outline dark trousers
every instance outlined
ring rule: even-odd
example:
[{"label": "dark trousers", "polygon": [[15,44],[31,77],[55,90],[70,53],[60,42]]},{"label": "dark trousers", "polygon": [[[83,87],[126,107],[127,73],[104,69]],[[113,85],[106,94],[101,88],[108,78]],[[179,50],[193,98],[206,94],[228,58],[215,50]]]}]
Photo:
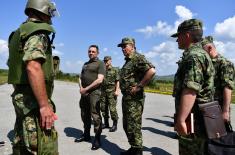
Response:
[{"label": "dark trousers", "polygon": [[94,132],[97,133],[101,133],[102,129],[102,125],[101,127],[102,122],[100,112],[100,101],[99,103],[101,93],[100,92],[99,90],[96,90],[92,92],[85,96],[81,96],[80,103],[81,113],[81,117],[84,124],[84,130],[86,131],[90,131],[91,125],[91,118],[93,119],[94,127]]}]

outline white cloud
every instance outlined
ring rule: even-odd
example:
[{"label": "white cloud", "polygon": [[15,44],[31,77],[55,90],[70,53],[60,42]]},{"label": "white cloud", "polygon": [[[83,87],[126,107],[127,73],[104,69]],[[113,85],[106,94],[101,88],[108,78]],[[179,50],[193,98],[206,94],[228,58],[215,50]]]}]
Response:
[{"label": "white cloud", "polygon": [[8,45],[7,41],[0,39],[0,53],[1,55],[7,53],[8,51]]},{"label": "white cloud", "polygon": [[177,5],[175,9],[176,14],[180,17],[178,18],[183,21],[184,20],[185,20],[189,19],[193,17],[193,14],[190,10],[183,6],[179,5]]},{"label": "white cloud", "polygon": [[145,54],[146,57],[149,58],[153,58],[157,56],[159,56],[165,53],[175,53],[175,50],[179,48],[177,48],[177,44],[176,42],[168,41],[167,41],[153,47],[152,50],[146,53]]},{"label": "white cloud", "polygon": [[7,41],[0,39],[0,68],[7,68],[6,64],[8,56],[8,45]]},{"label": "white cloud", "polygon": [[178,61],[182,53],[178,51],[177,43],[172,41],[165,41],[167,42],[162,42],[162,43],[153,47],[152,50],[149,51],[144,53],[145,56],[153,62],[153,64],[156,64],[157,74],[160,75],[166,75],[175,73],[175,72],[177,68],[176,61]]},{"label": "white cloud", "polygon": [[217,23],[214,29],[216,37],[218,37],[226,39],[235,39],[235,16],[233,16],[233,17],[225,19],[222,23]]},{"label": "white cloud", "polygon": [[108,48],[103,48],[103,51],[106,52],[108,51]]},{"label": "white cloud", "polygon": [[214,42],[214,43],[216,47],[218,52],[223,55],[227,58],[233,60],[231,59],[235,59],[234,51],[235,47],[235,42],[227,41],[229,42],[215,41]]},{"label": "white cloud", "polygon": [[54,47],[64,47],[64,43],[58,43],[54,45],[56,46]]},{"label": "white cloud", "polygon": [[80,73],[83,65],[84,63],[83,61],[79,60],[75,61],[65,61],[64,65],[62,61],[61,68],[63,70],[64,70],[69,73]]},{"label": "white cloud", "polygon": [[137,29],[136,32],[139,32],[145,34],[146,37],[149,37],[159,35],[164,35],[168,36],[176,32],[178,25],[183,21],[187,19],[191,19],[195,14],[193,14],[190,10],[183,6],[179,5],[178,4],[175,8],[175,11],[179,18],[175,21],[174,25],[169,25],[167,22],[159,20],[160,21],[157,21],[156,25],[152,26],[147,26],[144,28]]},{"label": "white cloud", "polygon": [[57,50],[53,49],[52,54],[53,52],[53,55],[59,56],[63,55],[63,53]]}]

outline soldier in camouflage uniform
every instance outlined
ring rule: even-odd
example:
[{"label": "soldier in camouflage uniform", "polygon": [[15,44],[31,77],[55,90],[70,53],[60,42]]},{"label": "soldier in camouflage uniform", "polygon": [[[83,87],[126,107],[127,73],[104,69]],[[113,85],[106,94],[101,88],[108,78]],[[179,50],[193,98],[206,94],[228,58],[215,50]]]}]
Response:
[{"label": "soldier in camouflage uniform", "polygon": [[215,46],[213,42],[213,37],[209,36],[205,37],[201,43],[203,48],[210,56],[215,69],[215,77],[214,81],[215,89],[214,99],[218,101],[219,101],[220,104],[222,109],[223,117],[224,121],[227,122],[231,121],[230,118],[230,106],[232,94],[232,90],[234,89],[235,72],[233,63],[218,53]]},{"label": "soldier in camouflage uniform", "polygon": [[101,144],[100,142],[100,138],[102,130],[102,121],[100,113],[100,101],[101,89],[101,85],[103,81],[105,73],[105,66],[103,61],[99,60],[98,56],[99,52],[99,49],[97,45],[90,45],[88,51],[88,55],[90,59],[89,61],[84,64],[82,69],[81,76],[81,81],[80,90],[81,98],[79,104],[80,104],[81,112],[81,117],[84,124],[84,132],[81,138],[77,139],[75,139],[75,143],[76,142],[90,141],[91,137],[90,138],[91,118],[92,117],[94,124],[95,139],[94,139],[91,150],[96,150],[100,148]]},{"label": "soldier in camouflage uniform", "polygon": [[125,57],[125,63],[120,71],[120,85],[121,91],[123,95],[122,100],[123,123],[123,127],[128,139],[128,141],[131,146],[131,148],[124,152],[121,152],[121,155],[142,155],[142,134],[141,130],[142,124],[142,115],[143,113],[145,96],[143,87],[151,80],[155,73],[154,66],[142,55],[136,52],[135,43],[135,39],[127,37],[122,39],[122,42],[117,46],[122,48],[122,51]]},{"label": "soldier in camouflage uniform", "polygon": [[111,132],[115,132],[117,129],[118,115],[116,107],[117,103],[117,97],[119,93],[119,69],[112,66],[111,61],[112,63],[111,57],[109,56],[105,56],[104,58],[104,62],[106,66],[106,73],[102,86],[102,92],[100,101],[101,107],[101,111],[104,118],[104,123],[102,127],[103,129],[105,128],[109,128],[109,110],[110,112],[111,118],[113,121],[113,126],[108,130]]},{"label": "soldier in camouflage uniform", "polygon": [[[55,5],[48,0],[28,0],[25,11],[25,13],[28,17],[27,21],[20,25],[20,27],[9,36],[9,55],[8,64],[9,68],[8,79],[8,83],[14,85],[14,91],[12,95],[12,101],[15,109],[16,117],[16,121],[14,130],[13,151],[13,155],[41,155],[43,154],[58,155],[58,148],[57,133],[54,126],[54,122],[57,118],[55,111],[55,106],[51,99],[54,73],[52,55],[52,45],[55,34],[55,32],[51,24],[51,18],[54,17],[56,10]],[[49,34],[53,34],[53,38],[50,38]]]},{"label": "soldier in camouflage uniform", "polygon": [[58,72],[59,74],[60,68],[59,70],[60,60],[59,56],[53,56],[53,61],[54,73],[55,77]]},{"label": "soldier in camouflage uniform", "polygon": [[[198,104],[202,104],[213,100],[214,88],[214,68],[211,60],[208,54],[202,49],[200,40],[201,41],[203,33],[202,26],[202,22],[197,19],[189,19],[181,23],[178,27],[177,33],[174,34],[170,37],[177,37],[178,47],[184,50],[183,55],[181,59],[178,63],[178,69],[175,75],[174,82],[174,86],[173,95],[175,98],[176,112],[176,116],[175,129],[179,136],[179,155],[201,155],[206,154],[207,149],[206,144],[206,134],[205,127],[203,123],[203,119],[201,114],[199,111]],[[187,130],[186,123],[186,119],[190,112],[194,113],[195,125],[195,133],[193,138]]]}]

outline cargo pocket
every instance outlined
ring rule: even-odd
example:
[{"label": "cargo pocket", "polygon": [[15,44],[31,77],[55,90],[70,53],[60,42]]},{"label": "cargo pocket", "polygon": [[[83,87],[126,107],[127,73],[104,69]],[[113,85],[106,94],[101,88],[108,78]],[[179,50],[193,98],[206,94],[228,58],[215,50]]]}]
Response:
[{"label": "cargo pocket", "polygon": [[58,136],[57,132],[54,127],[50,130],[41,130],[41,128],[39,128],[38,135],[38,155],[56,155],[60,154],[58,152]]},{"label": "cargo pocket", "polygon": [[24,120],[23,121],[23,135],[25,146],[26,146],[28,151],[32,153],[35,152],[37,152],[37,125],[34,117],[32,116],[26,116]]}]

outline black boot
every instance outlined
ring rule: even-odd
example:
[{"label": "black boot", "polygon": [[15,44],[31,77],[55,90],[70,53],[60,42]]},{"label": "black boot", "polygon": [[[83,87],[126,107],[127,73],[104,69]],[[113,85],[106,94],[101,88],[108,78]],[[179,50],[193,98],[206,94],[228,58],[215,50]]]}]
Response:
[{"label": "black boot", "polygon": [[132,147],[130,148],[126,151],[120,153],[120,155],[134,155],[133,152],[134,147],[133,149]]},{"label": "black boot", "polygon": [[142,148],[134,148],[132,147],[130,148],[126,151],[125,152],[121,152],[120,155],[143,155],[143,153]]},{"label": "black boot", "polygon": [[109,119],[105,119],[104,122],[104,124],[102,124],[102,129],[109,128],[110,128],[109,125]]},{"label": "black boot", "polygon": [[101,145],[100,138],[101,133],[96,133],[95,138],[92,144],[92,148],[90,149],[95,150],[96,150],[100,148]]},{"label": "black boot", "polygon": [[134,150],[134,154],[132,155],[143,155],[143,151],[142,148],[135,148]]},{"label": "black boot", "polygon": [[85,141],[85,142],[89,142],[91,139],[90,135],[90,131],[84,131],[83,135],[79,138],[74,140],[74,142],[78,142],[77,143]]},{"label": "black boot", "polygon": [[115,132],[117,129],[117,120],[115,120],[113,121],[113,125],[110,129],[109,132]]}]

